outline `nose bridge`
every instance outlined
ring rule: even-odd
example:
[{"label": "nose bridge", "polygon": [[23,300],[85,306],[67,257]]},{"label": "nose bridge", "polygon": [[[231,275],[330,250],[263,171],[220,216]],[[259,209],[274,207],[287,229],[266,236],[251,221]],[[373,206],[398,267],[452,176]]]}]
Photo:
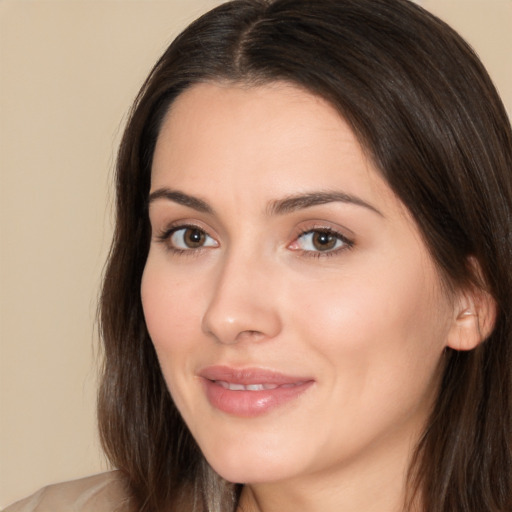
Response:
[{"label": "nose bridge", "polygon": [[225,254],[222,260],[213,292],[203,317],[202,324],[203,331],[215,337],[220,343],[236,343],[244,339],[260,340],[275,337],[278,333],[281,326],[278,308],[274,299],[276,291],[273,286],[272,269],[260,253],[244,248],[233,248]]}]

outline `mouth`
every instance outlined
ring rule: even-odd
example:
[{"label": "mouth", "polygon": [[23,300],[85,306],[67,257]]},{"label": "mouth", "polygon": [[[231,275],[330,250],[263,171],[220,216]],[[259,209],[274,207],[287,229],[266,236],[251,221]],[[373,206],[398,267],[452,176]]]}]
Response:
[{"label": "mouth", "polygon": [[219,381],[215,380],[211,382],[213,382],[224,388],[233,391],[258,391],[271,390],[279,388],[290,388],[304,384],[304,382],[299,382],[280,385],[267,383],[256,384],[252,384],[246,385],[224,381]]},{"label": "mouth", "polygon": [[313,378],[291,376],[268,370],[256,368],[237,369],[224,366],[212,366],[204,369],[199,373],[207,399],[212,407],[227,414],[242,417],[252,417],[265,414],[278,407],[298,399],[314,382]]}]

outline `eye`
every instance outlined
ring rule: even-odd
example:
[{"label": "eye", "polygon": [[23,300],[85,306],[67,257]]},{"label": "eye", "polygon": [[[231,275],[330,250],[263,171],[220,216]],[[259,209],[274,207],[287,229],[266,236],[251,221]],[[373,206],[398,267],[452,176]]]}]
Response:
[{"label": "eye", "polygon": [[183,226],[176,228],[174,228],[159,238],[167,242],[172,250],[184,251],[204,248],[205,247],[217,247],[218,243],[203,230],[195,226]]},{"label": "eye", "polygon": [[300,250],[305,252],[324,253],[332,253],[343,249],[352,247],[353,243],[340,233],[330,229],[311,229],[300,234],[290,247],[293,250]]}]

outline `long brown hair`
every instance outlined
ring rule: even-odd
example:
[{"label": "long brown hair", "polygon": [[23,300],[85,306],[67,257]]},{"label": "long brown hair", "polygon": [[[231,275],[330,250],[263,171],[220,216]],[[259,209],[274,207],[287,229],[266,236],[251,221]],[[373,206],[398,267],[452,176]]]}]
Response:
[{"label": "long brown hair", "polygon": [[[223,481],[208,467],[168,394],[144,320],[139,290],[150,239],[147,205],[152,158],[161,123],[173,100],[185,89],[198,82],[226,80],[255,85],[284,79],[328,100],[349,123],[383,177],[412,214],[443,277],[452,287],[483,286],[496,302],[498,311],[494,331],[484,343],[468,353],[447,350],[439,395],[415,454],[409,477],[411,495],[419,496],[425,512],[498,512],[512,509],[512,336],[511,332],[512,286],[512,132],[506,112],[484,68],[469,46],[448,26],[408,0],[234,0],[211,11],[189,26],[170,46],[153,69],[137,97],[119,151],[116,183],[117,205],[116,227],[101,298],[100,325],[104,344],[105,364],[99,399],[99,421],[103,446],[113,465],[125,473],[136,511],[234,511],[241,487]],[[479,277],[470,260],[479,262]]]}]

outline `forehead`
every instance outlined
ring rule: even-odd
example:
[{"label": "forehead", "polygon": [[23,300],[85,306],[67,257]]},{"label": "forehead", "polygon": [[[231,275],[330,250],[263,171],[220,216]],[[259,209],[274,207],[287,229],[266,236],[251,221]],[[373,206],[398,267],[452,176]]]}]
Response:
[{"label": "forehead", "polygon": [[334,107],[325,100],[291,84],[279,82],[258,86],[247,86],[229,83],[204,83],[192,86],[175,100],[164,119],[155,150],[152,172],[152,190],[165,186],[193,189],[194,194],[200,189],[205,195],[216,187],[253,198],[260,192],[277,195],[320,189],[340,188],[346,193],[371,197],[377,195],[384,201],[395,197],[368,157],[348,124]]}]

